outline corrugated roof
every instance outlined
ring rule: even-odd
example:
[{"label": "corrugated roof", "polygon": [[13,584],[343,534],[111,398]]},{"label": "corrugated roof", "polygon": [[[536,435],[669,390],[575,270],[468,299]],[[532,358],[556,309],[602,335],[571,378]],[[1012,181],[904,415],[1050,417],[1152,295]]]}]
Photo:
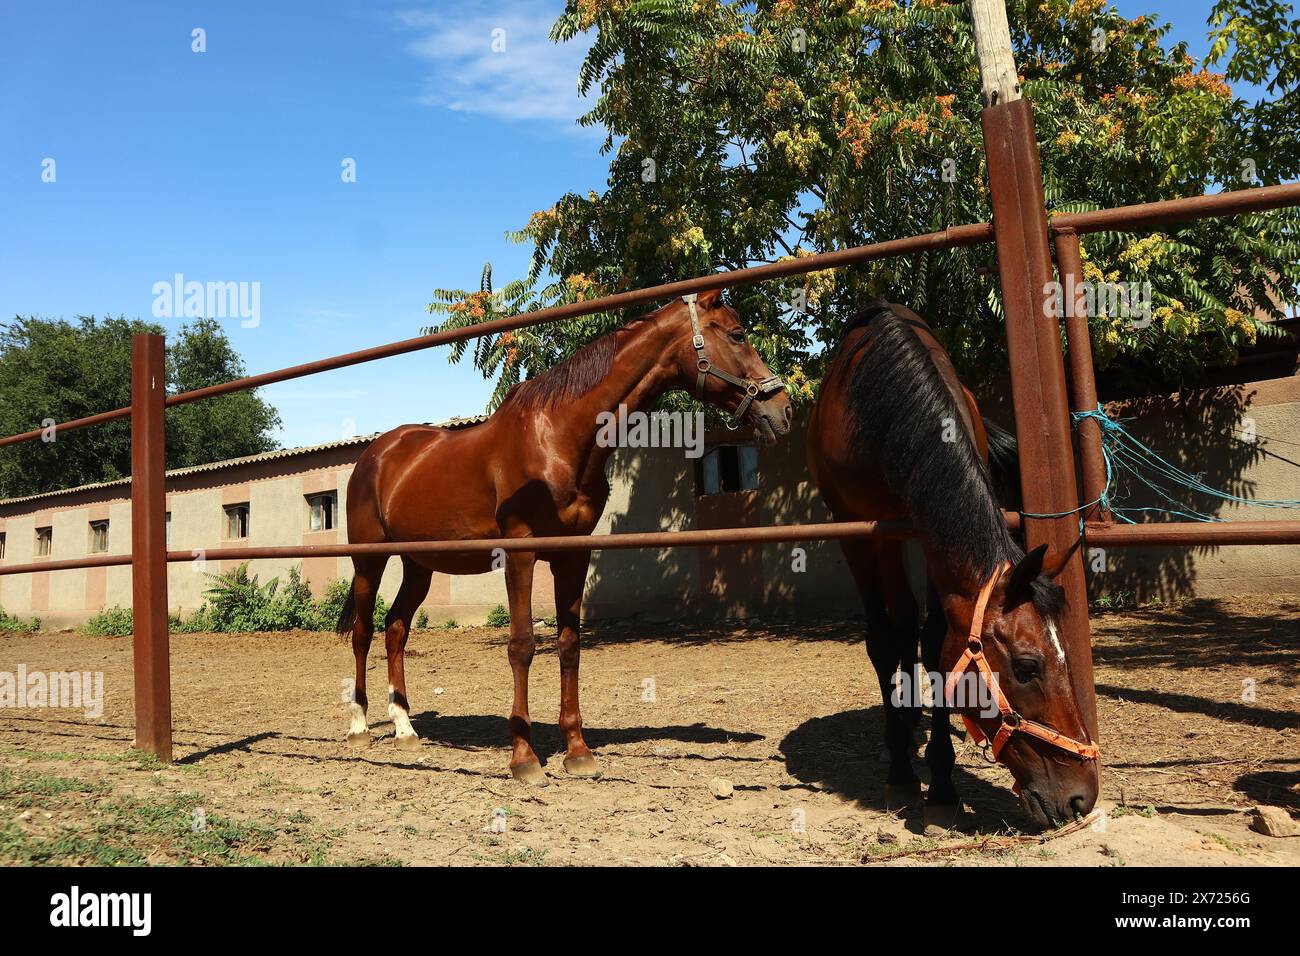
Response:
[{"label": "corrugated roof", "polygon": [[[315,445],[274,450],[254,455],[168,470],[165,474],[168,479],[255,463],[296,457],[347,446],[368,444],[382,433],[377,432]],[[110,481],[93,483],[69,488],[0,500],[0,506],[12,505],[74,493],[130,485],[130,477]],[[452,429],[467,427],[484,421],[489,417],[485,414],[466,417],[454,417],[435,426]]]}]

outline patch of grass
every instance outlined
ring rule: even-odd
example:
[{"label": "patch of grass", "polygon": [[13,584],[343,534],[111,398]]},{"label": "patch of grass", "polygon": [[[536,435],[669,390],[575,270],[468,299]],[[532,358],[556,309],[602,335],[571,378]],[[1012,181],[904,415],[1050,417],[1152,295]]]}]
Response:
[{"label": "patch of grass", "polygon": [[1154,805],[1148,805],[1144,807],[1118,806],[1108,813],[1110,817],[1115,818],[1130,815],[1137,815],[1146,818],[1153,818],[1159,814]]},{"label": "patch of grass", "polygon": [[499,604],[488,612],[486,619],[487,626],[497,628],[505,627],[509,625],[510,621],[510,616],[508,611],[503,605]]},{"label": "patch of grass", "polygon": [[547,851],[543,849],[539,851],[528,847],[521,846],[502,854],[501,859],[506,865],[515,866],[529,866],[536,867],[545,866],[545,859]]},{"label": "patch of grass", "polygon": [[[42,772],[21,772],[0,767],[0,863],[24,865],[146,865],[162,861],[184,864],[254,866],[288,863],[327,865],[337,861],[330,856],[333,838],[314,831],[297,833],[295,827],[276,822],[235,818],[214,810],[197,792],[167,793],[143,798],[114,792],[108,784]],[[82,822],[77,825],[46,821],[32,815],[27,822],[16,811],[31,809],[56,814],[74,811]],[[298,810],[283,819],[303,829],[313,821]],[[403,865],[401,860],[369,858],[355,861],[355,865]]]},{"label": "patch of grass", "polygon": [[0,607],[0,632],[34,632],[40,630],[40,619],[36,617],[26,619],[11,615],[4,611],[3,607]]},{"label": "patch of grass", "polygon": [[83,632],[92,636],[130,636],[133,632],[134,625],[132,609],[125,609],[118,606],[111,608],[103,609],[89,619],[82,627]]},{"label": "patch of grass", "polygon": [[1241,856],[1245,855],[1244,849],[1221,835],[1216,833],[1209,833],[1205,835],[1236,855]]},{"label": "patch of grass", "polygon": [[121,753],[76,753],[61,751],[35,750],[24,748],[0,747],[0,754],[41,761],[75,761],[84,760],[112,764],[132,764],[134,769],[153,771],[173,770],[200,775],[206,774],[206,769],[197,765],[176,763],[167,764],[151,753],[133,748]]}]

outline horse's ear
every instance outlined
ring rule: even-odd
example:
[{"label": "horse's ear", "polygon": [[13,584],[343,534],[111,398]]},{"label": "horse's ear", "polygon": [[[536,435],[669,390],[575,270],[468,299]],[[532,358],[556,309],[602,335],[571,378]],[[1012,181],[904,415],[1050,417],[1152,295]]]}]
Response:
[{"label": "horse's ear", "polygon": [[1003,606],[1009,608],[1019,605],[1032,597],[1032,583],[1043,571],[1047,548],[1047,544],[1042,544],[1032,550],[1017,563],[1005,581]]},{"label": "horse's ear", "polygon": [[697,304],[700,308],[707,309],[715,308],[722,303],[722,290],[718,289],[714,289],[699,293],[697,300]]},{"label": "horse's ear", "polygon": [[1063,551],[1052,551],[1045,556],[1041,573],[1050,579],[1055,579],[1065,567],[1074,549],[1067,549]]}]

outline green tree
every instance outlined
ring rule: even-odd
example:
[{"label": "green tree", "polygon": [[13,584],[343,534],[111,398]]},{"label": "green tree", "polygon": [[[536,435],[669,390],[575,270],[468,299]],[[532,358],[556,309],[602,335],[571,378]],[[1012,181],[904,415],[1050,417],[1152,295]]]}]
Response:
[{"label": "green tree", "polygon": [[[611,166],[605,191],[564,195],[511,236],[534,247],[530,271],[495,294],[488,269],[479,290],[438,289],[429,310],[444,316],[444,328],[694,275],[919,233],[991,218],[980,123],[979,80],[966,4],[932,0],[735,0],[571,0],[551,32],[557,43],[588,33],[593,42],[579,77],[579,87],[598,96],[581,124],[603,128]],[[1196,195],[1242,185],[1243,159],[1251,158],[1263,182],[1293,173],[1276,141],[1288,127],[1236,101],[1223,77],[1194,62],[1183,43],[1167,44],[1168,26],[1149,17],[1125,18],[1102,0],[1008,0],[1024,95],[1035,105],[1047,200],[1054,211],[1072,211]],[[1256,308],[1276,317],[1299,280],[1296,212],[1290,210],[1194,224],[1165,232],[1086,235],[1083,244],[1088,279],[1152,284],[1153,323],[1142,329],[1121,316],[1094,316],[1092,330],[1098,366],[1115,364],[1173,383],[1190,379],[1207,360],[1228,359],[1271,328],[1255,319]],[[845,319],[874,293],[911,305],[932,321],[965,375],[978,382],[1005,368],[1005,338],[991,246],[919,255],[732,290],[732,300],[754,331],[754,342],[799,398],[813,395],[826,352]],[[628,316],[600,315],[576,322],[508,333],[478,342],[472,358],[486,376],[500,376],[495,402],[513,382],[538,372]],[[1229,40],[1247,44],[1228,68],[1241,77],[1257,76],[1273,50],[1295,50],[1296,25],[1275,17],[1266,36],[1248,38],[1238,23]],[[1223,10],[1277,5],[1260,0],[1224,1]]]},{"label": "green tree", "polygon": [[[142,332],[163,332],[160,326],[123,318],[80,317],[75,323],[19,316],[0,328],[0,434],[7,435],[41,428],[45,422],[64,422],[130,404],[131,335]],[[11,497],[121,478],[130,474],[130,422],[126,420],[55,434],[53,441],[35,441],[0,449],[0,497]],[[277,446],[273,434],[281,421],[275,409],[253,392],[239,392],[167,410],[167,467],[180,467],[272,450]],[[244,376],[245,367],[217,322],[201,318],[175,332],[167,347],[168,392],[186,391]]]}]

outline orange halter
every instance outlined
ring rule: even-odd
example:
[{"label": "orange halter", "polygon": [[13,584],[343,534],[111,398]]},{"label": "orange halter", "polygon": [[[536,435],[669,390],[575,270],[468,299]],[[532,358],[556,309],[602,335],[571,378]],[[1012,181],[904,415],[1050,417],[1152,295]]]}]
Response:
[{"label": "orange halter", "polygon": [[1064,735],[1041,723],[1024,718],[1012,708],[984,654],[981,637],[984,615],[989,598],[997,582],[1011,565],[1008,561],[983,585],[977,599],[973,618],[965,649],[948,676],[944,687],[945,699],[952,707],[954,689],[971,664],[975,665],[989,687],[995,692],[1001,723],[990,745],[985,733],[972,718],[963,713],[961,715],[969,734],[976,743],[984,746],[986,757],[991,762],[996,762],[1009,739],[1017,732],[1025,733],[1072,753],[1083,759],[1099,759],[1100,753],[1098,745],[1092,742],[1082,742]]}]

